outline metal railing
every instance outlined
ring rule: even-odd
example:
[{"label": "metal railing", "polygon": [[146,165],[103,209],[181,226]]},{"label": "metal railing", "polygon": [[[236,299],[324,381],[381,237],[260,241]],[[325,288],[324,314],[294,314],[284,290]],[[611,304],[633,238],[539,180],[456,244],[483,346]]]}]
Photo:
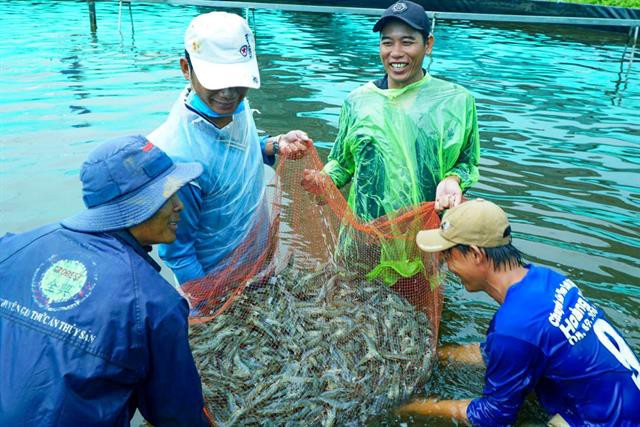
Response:
[{"label": "metal railing", "polygon": [[[640,27],[640,20],[634,19],[591,18],[530,15],[509,15],[449,12],[437,12],[427,11],[427,15],[432,19],[480,21],[562,25],[577,25],[623,27]],[[319,6],[295,4],[281,4],[233,1],[198,0],[127,0],[126,2],[161,3],[167,4],[205,6],[220,8],[251,9],[265,9],[300,12],[323,13],[344,13],[380,16],[385,9],[373,8]]]}]

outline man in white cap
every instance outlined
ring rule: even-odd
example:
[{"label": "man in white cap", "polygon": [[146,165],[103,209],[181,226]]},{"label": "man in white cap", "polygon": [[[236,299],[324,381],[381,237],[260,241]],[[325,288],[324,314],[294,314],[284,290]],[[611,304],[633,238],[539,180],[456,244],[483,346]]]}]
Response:
[{"label": "man in white cap", "polygon": [[159,273],[160,267],[148,254],[151,244],[172,242],[176,237],[176,228],[182,207],[177,190],[200,175],[202,168],[198,163],[176,164],[163,152],[141,135],[109,140],[94,149],[82,166],[83,199],[87,209],[63,221],[19,234],[7,234],[0,239],[0,426],[128,426],[136,409],[154,426],[207,426],[200,380],[188,343],[188,304]]},{"label": "man in white cap", "polygon": [[[196,182],[183,188],[180,194],[185,206],[176,242],[171,245],[161,245],[159,255],[173,271],[181,284],[227,267],[231,257],[237,262],[249,262],[264,250],[268,235],[269,221],[263,174],[264,164],[273,165],[277,154],[295,159],[303,156],[312,142],[304,131],[295,130],[282,135],[259,137],[246,96],[248,89],[261,87],[254,37],[245,20],[238,15],[222,12],[212,12],[195,17],[186,31],[184,40],[185,56],[180,59],[181,71],[190,84],[180,95],[165,122],[150,134],[150,139],[177,161],[199,161],[204,167],[204,172]],[[243,246],[249,235],[254,240],[253,244]],[[250,249],[251,254],[234,254]]]},{"label": "man in white cap", "polygon": [[489,201],[478,199],[464,203],[446,212],[439,229],[418,232],[416,240],[419,247],[426,252],[440,252],[446,261],[450,271],[458,276],[468,292],[484,291],[501,305],[489,325],[485,342],[481,345],[451,346],[439,350],[440,359],[454,361],[486,363],[485,384],[482,397],[472,400],[425,400],[412,402],[400,408],[398,412],[450,417],[481,426],[504,426],[513,424],[523,400],[534,390],[540,402],[553,418],[549,425],[640,426],[640,363],[621,335],[606,319],[603,312],[587,300],[577,286],[568,278],[547,268],[522,263],[521,253],[511,244],[511,227],[503,210]]}]

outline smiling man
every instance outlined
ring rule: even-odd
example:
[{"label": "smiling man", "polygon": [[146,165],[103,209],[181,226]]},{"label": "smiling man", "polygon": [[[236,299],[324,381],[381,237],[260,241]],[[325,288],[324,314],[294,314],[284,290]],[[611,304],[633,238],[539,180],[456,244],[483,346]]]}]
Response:
[{"label": "smiling man", "polygon": [[[150,134],[150,139],[177,161],[200,162],[205,170],[198,180],[179,191],[185,206],[178,231],[177,241],[170,245],[161,245],[159,253],[181,284],[227,267],[231,261],[235,264],[253,262],[265,249],[270,224],[263,176],[264,164],[273,165],[277,154],[294,159],[302,158],[312,143],[304,131],[294,130],[281,135],[259,137],[246,96],[249,90],[261,87],[253,33],[245,20],[237,15],[224,12],[212,12],[195,17],[185,32],[184,40],[185,56],[180,59],[181,72],[189,83],[174,105],[166,121]],[[253,245],[244,244],[249,235]]]},{"label": "smiling man", "polygon": [[[471,94],[461,86],[430,76],[423,67],[424,57],[432,52],[434,40],[427,15],[422,7],[410,1],[399,1],[388,8],[374,26],[372,31],[380,33],[379,44],[380,58],[386,74],[378,80],[369,82],[351,92],[343,105],[339,121],[339,133],[323,171],[305,170],[302,186],[309,192],[321,194],[328,178],[339,188],[351,182],[348,200],[350,206],[361,220],[370,221],[402,208],[414,206],[424,202],[435,201],[437,210],[455,206],[460,202],[463,192],[478,180],[479,142],[475,102]],[[381,261],[378,271],[386,277],[402,276],[409,277],[420,271],[419,262],[407,259],[405,263]]]},{"label": "smiling man", "polygon": [[207,426],[200,380],[188,343],[188,304],[159,273],[161,267],[149,256],[150,244],[174,242],[182,205],[175,192],[200,175],[203,169],[198,163],[176,164],[163,152],[142,136],[129,136],[107,141],[95,148],[84,163],[80,175],[86,209],[62,222],[45,226],[20,234],[8,234],[0,238],[0,346],[0,426],[128,426],[136,408],[153,426]]}]

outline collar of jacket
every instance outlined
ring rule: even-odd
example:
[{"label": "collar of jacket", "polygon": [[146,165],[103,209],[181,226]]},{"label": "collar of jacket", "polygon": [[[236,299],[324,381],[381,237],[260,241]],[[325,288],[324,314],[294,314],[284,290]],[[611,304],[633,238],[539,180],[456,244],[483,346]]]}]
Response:
[{"label": "collar of jacket", "polygon": [[142,246],[133,236],[128,230],[116,230],[108,233],[122,242],[132,247],[135,251],[137,253],[154,268],[157,272],[161,272],[161,267],[158,263],[153,260],[149,254],[153,248],[150,246]]},{"label": "collar of jacket", "polygon": [[[383,77],[374,81],[373,82],[376,87],[380,89],[389,89],[388,82],[388,76],[386,73]],[[427,72],[423,67],[422,71],[423,69],[424,76],[425,74],[426,76]]]}]

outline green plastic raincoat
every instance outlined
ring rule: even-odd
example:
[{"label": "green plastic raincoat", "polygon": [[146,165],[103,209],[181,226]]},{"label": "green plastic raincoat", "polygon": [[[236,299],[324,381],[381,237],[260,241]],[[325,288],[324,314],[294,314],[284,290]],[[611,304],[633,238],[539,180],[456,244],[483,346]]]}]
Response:
[{"label": "green plastic raincoat", "polygon": [[[463,191],[478,180],[479,138],[474,97],[462,86],[432,77],[426,73],[424,78],[401,89],[379,89],[372,81],[350,93],[341,110],[338,135],[324,170],[339,189],[351,181],[347,203],[361,221],[367,222],[386,215],[391,218],[396,210],[434,200],[437,184],[449,175],[458,175]],[[412,239],[400,241],[396,239],[382,242],[379,264],[368,274],[370,279],[380,278],[392,286],[400,277],[410,277],[424,270],[421,258]],[[341,250],[355,250],[351,240],[343,228]]]}]

